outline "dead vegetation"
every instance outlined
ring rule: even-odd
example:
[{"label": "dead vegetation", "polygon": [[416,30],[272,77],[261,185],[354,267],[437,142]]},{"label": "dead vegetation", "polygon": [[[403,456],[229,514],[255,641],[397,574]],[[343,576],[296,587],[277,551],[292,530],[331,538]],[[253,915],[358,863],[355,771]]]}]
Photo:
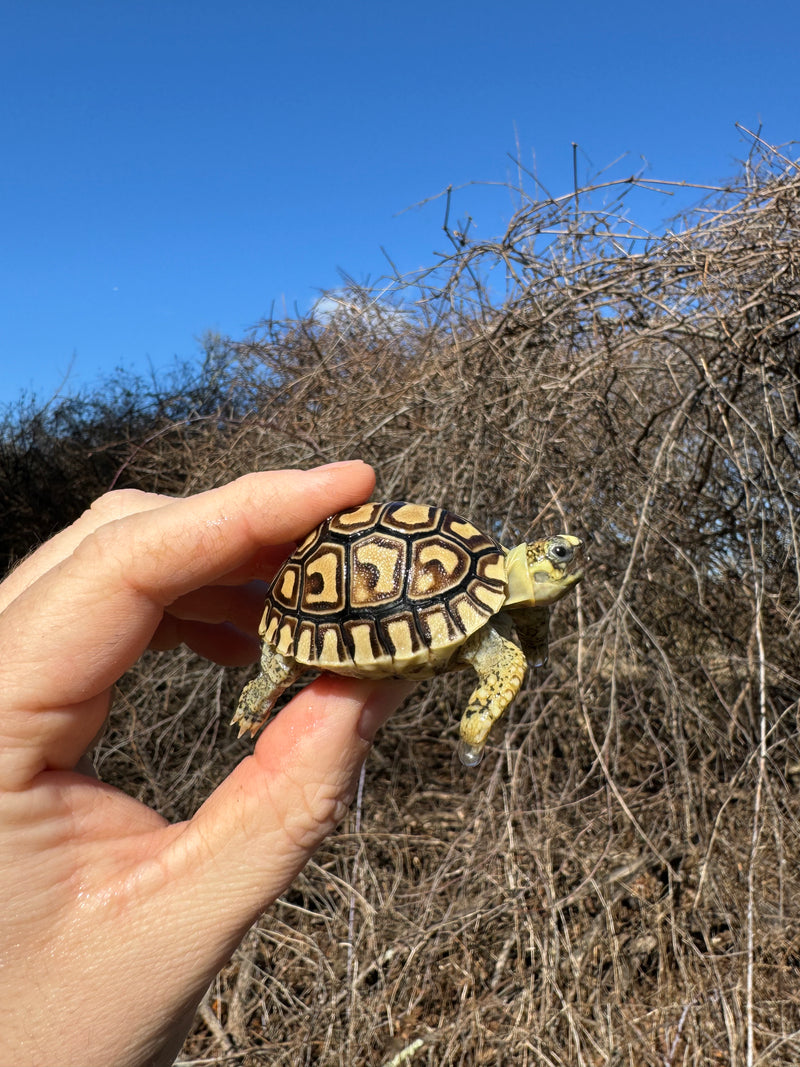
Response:
[{"label": "dead vegetation", "polygon": [[[775,150],[755,150],[736,180],[660,236],[641,235],[621,213],[641,180],[578,191],[559,200],[523,198],[505,236],[480,245],[452,234],[454,253],[389,298],[352,286],[310,318],[265,323],[251,338],[210,347],[201,390],[151,414],[116,457],[115,482],[183,494],[258,467],[299,466],[359,455],[378,469],[378,497],[440,502],[488,526],[510,544],[530,533],[566,528],[590,539],[591,568],[577,595],[556,608],[551,663],[529,682],[478,771],[466,772],[454,756],[464,683],[451,677],[430,682],[386,727],[369,760],[354,811],[288,893],[263,917],[209,992],[181,1062],[306,1065],[467,1064],[616,1065],[796,1064],[800,1058],[800,480],[800,169]],[[99,760],[100,773],[175,818],[190,813],[244,752],[227,723],[244,675],[219,670],[187,655],[149,658],[125,680]]]}]

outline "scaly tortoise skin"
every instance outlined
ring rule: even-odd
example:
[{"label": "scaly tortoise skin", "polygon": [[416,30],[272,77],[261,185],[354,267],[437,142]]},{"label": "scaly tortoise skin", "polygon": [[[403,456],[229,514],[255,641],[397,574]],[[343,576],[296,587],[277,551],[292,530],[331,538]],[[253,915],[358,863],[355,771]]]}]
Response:
[{"label": "scaly tortoise skin", "polygon": [[[461,719],[459,753],[463,763],[474,767],[480,761],[489,731],[516,696],[529,666],[542,665],[547,658],[550,605],[567,593],[582,578],[583,541],[565,533],[508,550],[466,520],[442,508],[404,502],[370,503],[331,516],[309,535],[283,565],[271,583],[259,632],[263,642],[261,673],[243,689],[233,724],[255,736],[283,691],[308,669],[358,677],[398,677],[419,679],[471,666],[478,674],[478,684]],[[510,637],[515,629],[521,649]]]}]

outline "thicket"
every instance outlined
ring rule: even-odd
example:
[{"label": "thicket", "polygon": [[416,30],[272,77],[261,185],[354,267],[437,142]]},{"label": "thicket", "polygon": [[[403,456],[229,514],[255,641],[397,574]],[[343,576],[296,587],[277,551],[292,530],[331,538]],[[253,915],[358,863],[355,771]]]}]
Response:
[{"label": "thicket", "polygon": [[[257,924],[207,996],[182,1061],[297,1065],[408,1064],[797,1064],[800,1054],[800,169],[775,149],[755,150],[734,180],[658,235],[643,234],[628,218],[629,197],[669,186],[637,179],[586,188],[557,199],[522,193],[507,233],[480,243],[448,229],[453,249],[429,271],[380,293],[349,285],[307,317],[266,322],[246,340],[213,340],[197,377],[156,394],[143,388],[7,415],[0,453],[6,552],[12,560],[111,484],[187,494],[258,467],[302,466],[358,455],[376,466],[379,497],[442,503],[497,532],[505,542],[566,528],[589,540],[591,557],[583,585],[554,611],[551,662],[530,679],[477,771],[465,771],[456,758],[457,726],[468,682],[450,676],[424,685],[384,729],[370,757],[354,811],[288,892]],[[246,750],[227,725],[247,672],[224,671],[181,653],[148,657],[122,682],[109,731],[95,757],[100,774],[174,818],[189,815]]]}]

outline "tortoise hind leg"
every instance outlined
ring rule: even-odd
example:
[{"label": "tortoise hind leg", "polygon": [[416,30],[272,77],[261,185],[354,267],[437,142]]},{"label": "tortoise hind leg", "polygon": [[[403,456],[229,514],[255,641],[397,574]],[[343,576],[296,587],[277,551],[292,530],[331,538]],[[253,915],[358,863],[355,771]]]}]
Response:
[{"label": "tortoise hind leg", "polygon": [[283,692],[299,677],[304,673],[305,668],[297,664],[294,659],[285,657],[280,653],[265,645],[263,649],[261,661],[261,673],[244,687],[231,725],[239,725],[239,737],[249,731],[253,738],[266,721],[274,705]]},{"label": "tortoise hind leg", "polygon": [[468,639],[459,651],[458,660],[470,664],[478,675],[478,685],[471,695],[461,720],[459,754],[462,764],[474,766],[480,762],[488,735],[493,725],[503,714],[519,690],[527,670],[526,659],[519,647],[503,632],[510,628],[499,618],[495,618],[492,624],[488,624]]}]

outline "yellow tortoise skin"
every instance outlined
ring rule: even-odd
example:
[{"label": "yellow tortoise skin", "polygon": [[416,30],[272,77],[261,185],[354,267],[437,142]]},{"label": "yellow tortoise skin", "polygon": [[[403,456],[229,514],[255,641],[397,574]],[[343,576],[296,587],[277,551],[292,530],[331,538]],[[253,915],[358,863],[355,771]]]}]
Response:
[{"label": "yellow tortoise skin", "polygon": [[[263,642],[261,673],[244,688],[233,723],[255,736],[282,692],[308,669],[358,677],[400,677],[417,679],[472,666],[480,680],[462,717],[460,756],[470,766],[479,762],[492,724],[501,716],[521,686],[528,666],[546,661],[550,607],[582,578],[583,541],[565,533],[508,550],[468,521],[443,508],[400,502],[366,504],[332,516],[314,530],[286,561],[271,583],[259,632]],[[515,629],[521,648],[511,638]]]}]

